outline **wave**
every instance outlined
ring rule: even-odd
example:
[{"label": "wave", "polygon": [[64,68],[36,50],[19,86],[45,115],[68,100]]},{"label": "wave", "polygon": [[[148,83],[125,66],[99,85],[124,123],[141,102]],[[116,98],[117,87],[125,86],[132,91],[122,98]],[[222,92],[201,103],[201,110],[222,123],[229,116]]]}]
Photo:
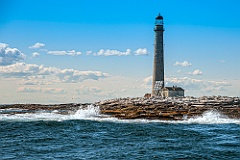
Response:
[{"label": "wave", "polygon": [[[204,112],[202,116],[198,116],[184,120],[174,121],[158,120],[136,119],[128,120],[120,119],[112,117],[105,115],[101,115],[98,107],[94,107],[93,105],[89,105],[87,108],[81,109],[80,109],[76,112],[72,114],[67,114],[65,115],[61,114],[56,110],[51,112],[41,111],[33,113],[7,114],[1,114],[3,112],[7,113],[8,111],[8,110],[2,110],[1,109],[0,116],[0,121],[22,121],[26,122],[31,121],[56,121],[77,120],[84,120],[101,121],[120,123],[164,123],[185,124],[228,124],[232,123],[236,124],[240,124],[240,119],[231,119],[226,116],[219,113],[215,111],[210,111]],[[14,109],[9,109],[9,110],[10,111]]]},{"label": "wave", "polygon": [[216,111],[208,111],[204,112],[202,116],[197,116],[184,121],[182,122],[189,123],[206,124],[226,124],[231,123],[240,124],[240,119],[231,119],[224,115],[223,115]]},{"label": "wave", "polygon": [[[0,121],[56,121],[75,120],[79,120],[83,119],[90,120],[97,120],[99,117],[99,108],[89,105],[88,107],[84,109],[80,109],[76,112],[72,114],[59,114],[61,113],[57,110],[55,110],[51,112],[43,110],[44,111],[40,111],[33,113],[26,113],[8,114],[0,114]],[[6,110],[1,110],[2,113],[7,113],[12,111],[13,110],[15,111],[15,109],[8,109]]]}]

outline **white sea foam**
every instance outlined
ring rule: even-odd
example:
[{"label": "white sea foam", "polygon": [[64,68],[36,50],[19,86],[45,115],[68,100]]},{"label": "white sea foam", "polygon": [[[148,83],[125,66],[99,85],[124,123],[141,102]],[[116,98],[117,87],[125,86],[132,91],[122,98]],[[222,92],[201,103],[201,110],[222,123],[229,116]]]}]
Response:
[{"label": "white sea foam", "polygon": [[240,124],[240,119],[231,119],[215,111],[209,111],[205,112],[202,116],[199,116],[181,121],[176,121],[154,120],[138,119],[130,120],[122,120],[112,117],[104,115],[99,114],[99,108],[91,105],[88,106],[88,107],[84,109],[80,109],[76,112],[72,114],[62,115],[64,114],[59,114],[57,110],[54,111],[50,113],[42,112],[33,113],[15,114],[0,114],[0,121],[55,121],[76,120],[86,120],[99,121],[103,121],[119,123],[165,123],[184,124],[227,124],[231,123]]},{"label": "white sea foam", "polygon": [[120,120],[116,118],[109,118],[108,121],[124,123],[157,123],[182,124],[232,124],[240,124],[240,119],[232,119],[215,111],[206,111],[208,112],[204,112],[202,116],[198,116],[184,120],[177,120],[179,121],[173,120],[151,120],[143,119],[125,120]]},{"label": "white sea foam", "polygon": [[207,124],[224,124],[233,123],[240,124],[240,119],[231,119],[226,116],[221,114],[216,111],[206,111],[208,112],[204,112],[202,116],[198,116],[193,118],[188,119],[188,120],[182,122],[190,123]]}]

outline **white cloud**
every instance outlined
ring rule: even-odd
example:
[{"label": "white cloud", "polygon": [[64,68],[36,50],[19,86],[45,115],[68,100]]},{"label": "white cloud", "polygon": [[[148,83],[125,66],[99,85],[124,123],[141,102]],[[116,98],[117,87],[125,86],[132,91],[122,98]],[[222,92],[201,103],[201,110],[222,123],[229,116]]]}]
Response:
[{"label": "white cloud", "polygon": [[24,60],[26,57],[26,55],[21,52],[21,51],[16,48],[12,48],[8,47],[8,44],[2,43],[0,43],[0,65],[9,65],[14,63],[18,61]]},{"label": "white cloud", "polygon": [[41,55],[37,52],[33,52],[32,55],[33,58],[40,56]]},{"label": "white cloud", "polygon": [[86,52],[86,55],[90,55],[93,54],[93,51],[90,50]]},{"label": "white cloud", "polygon": [[66,69],[62,70],[58,69],[58,70],[55,74],[59,79],[60,80],[63,82],[72,82],[74,83],[79,81],[83,81],[87,79],[97,80],[101,78],[104,78],[110,76],[106,73],[103,73],[99,71],[82,71],[70,69]]},{"label": "white cloud", "polygon": [[219,62],[223,63],[227,62],[224,60],[219,60]]},{"label": "white cloud", "polygon": [[126,50],[126,52],[122,52],[117,50],[108,50],[110,49],[106,50],[101,49],[100,51],[94,54],[94,55],[99,56],[126,56],[131,54],[131,50],[129,49]]},{"label": "white cloud", "polygon": [[98,71],[82,71],[71,69],[61,69],[53,67],[44,67],[43,65],[29,64],[21,63],[17,63],[7,66],[0,66],[0,76],[7,78],[20,78],[26,80],[28,84],[36,84],[36,80],[35,82],[33,76],[39,76],[38,78],[42,80],[41,82],[44,84],[44,80],[48,79],[53,82],[57,82],[74,83],[79,82],[90,79],[95,80],[100,80],[98,79],[109,77],[109,74]]},{"label": "white cloud", "polygon": [[203,73],[203,72],[197,69],[197,70],[192,71],[194,72],[188,72],[189,75],[202,75]]},{"label": "white cloud", "polygon": [[0,48],[7,48],[9,45],[5,43],[0,43]]},{"label": "white cloud", "polygon": [[39,93],[54,94],[65,94],[66,92],[64,89],[60,88],[48,88],[32,87],[20,87],[16,90],[19,92],[34,93]]},{"label": "white cloud", "polygon": [[0,66],[0,75],[4,77],[8,77],[23,78],[35,75],[49,75],[54,73],[57,72],[58,69],[53,67],[44,67],[43,65],[29,64],[21,63],[18,63],[14,64],[6,66]]},{"label": "white cloud", "polygon": [[45,44],[37,42],[38,43],[33,44],[35,45],[29,46],[30,49],[37,49],[41,48],[45,46]]},{"label": "white cloud", "polygon": [[49,51],[46,53],[53,55],[61,55],[59,56],[64,55],[73,56],[77,56],[83,54],[80,52],[78,52],[74,50],[70,50],[72,51]]},{"label": "white cloud", "polygon": [[148,55],[149,53],[146,48],[140,48],[134,51],[135,55]]},{"label": "white cloud", "polygon": [[187,61],[179,62],[178,61],[173,65],[175,66],[177,66],[188,67],[193,65]]}]

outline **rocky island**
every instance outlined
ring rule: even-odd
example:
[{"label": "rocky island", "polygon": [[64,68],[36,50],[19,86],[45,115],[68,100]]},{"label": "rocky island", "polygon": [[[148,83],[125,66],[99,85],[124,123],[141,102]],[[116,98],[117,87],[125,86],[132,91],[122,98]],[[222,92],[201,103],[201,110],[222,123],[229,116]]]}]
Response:
[{"label": "rocky island", "polygon": [[201,116],[204,112],[209,111],[216,111],[231,118],[237,119],[240,118],[240,101],[239,97],[214,96],[208,97],[204,96],[199,98],[189,97],[174,97],[162,99],[163,98],[123,98],[108,100],[96,103],[96,105],[100,107],[101,114],[105,114],[122,119],[150,119],[171,120],[181,120],[190,118],[196,116]]},{"label": "rocky island", "polygon": [[212,96],[204,96],[199,98],[189,97],[183,97],[159,98],[145,98],[141,97],[137,98],[119,98],[108,100],[101,101],[94,103],[80,103],[58,104],[51,105],[33,104],[20,104],[4,105],[0,105],[0,114],[22,114],[27,113],[48,112],[50,113],[55,111],[59,114],[73,114],[80,109],[86,109],[90,104],[98,109],[100,114],[118,118],[121,119],[147,119],[170,120],[182,120],[201,115],[207,111],[215,111],[230,118],[236,119],[240,119],[240,97]]}]

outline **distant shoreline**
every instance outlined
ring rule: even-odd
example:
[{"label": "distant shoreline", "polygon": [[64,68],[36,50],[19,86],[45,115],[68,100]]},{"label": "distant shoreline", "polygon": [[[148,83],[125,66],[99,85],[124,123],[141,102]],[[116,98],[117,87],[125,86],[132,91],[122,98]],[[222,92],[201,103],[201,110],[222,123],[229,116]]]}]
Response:
[{"label": "distant shoreline", "polygon": [[15,114],[34,113],[39,111],[52,112],[57,110],[59,114],[71,114],[76,112],[77,110],[86,108],[90,105],[92,105],[99,108],[100,114],[104,114],[121,119],[143,119],[166,120],[181,120],[188,119],[195,116],[201,116],[204,112],[209,111],[215,111],[230,118],[236,119],[240,119],[240,97],[214,96],[204,96],[199,98],[189,97],[178,97],[162,99],[163,98],[145,98],[141,97],[135,98],[119,98],[101,101],[94,103],[79,103],[57,104],[41,105],[43,104],[14,104],[0,105],[1,114]]}]

